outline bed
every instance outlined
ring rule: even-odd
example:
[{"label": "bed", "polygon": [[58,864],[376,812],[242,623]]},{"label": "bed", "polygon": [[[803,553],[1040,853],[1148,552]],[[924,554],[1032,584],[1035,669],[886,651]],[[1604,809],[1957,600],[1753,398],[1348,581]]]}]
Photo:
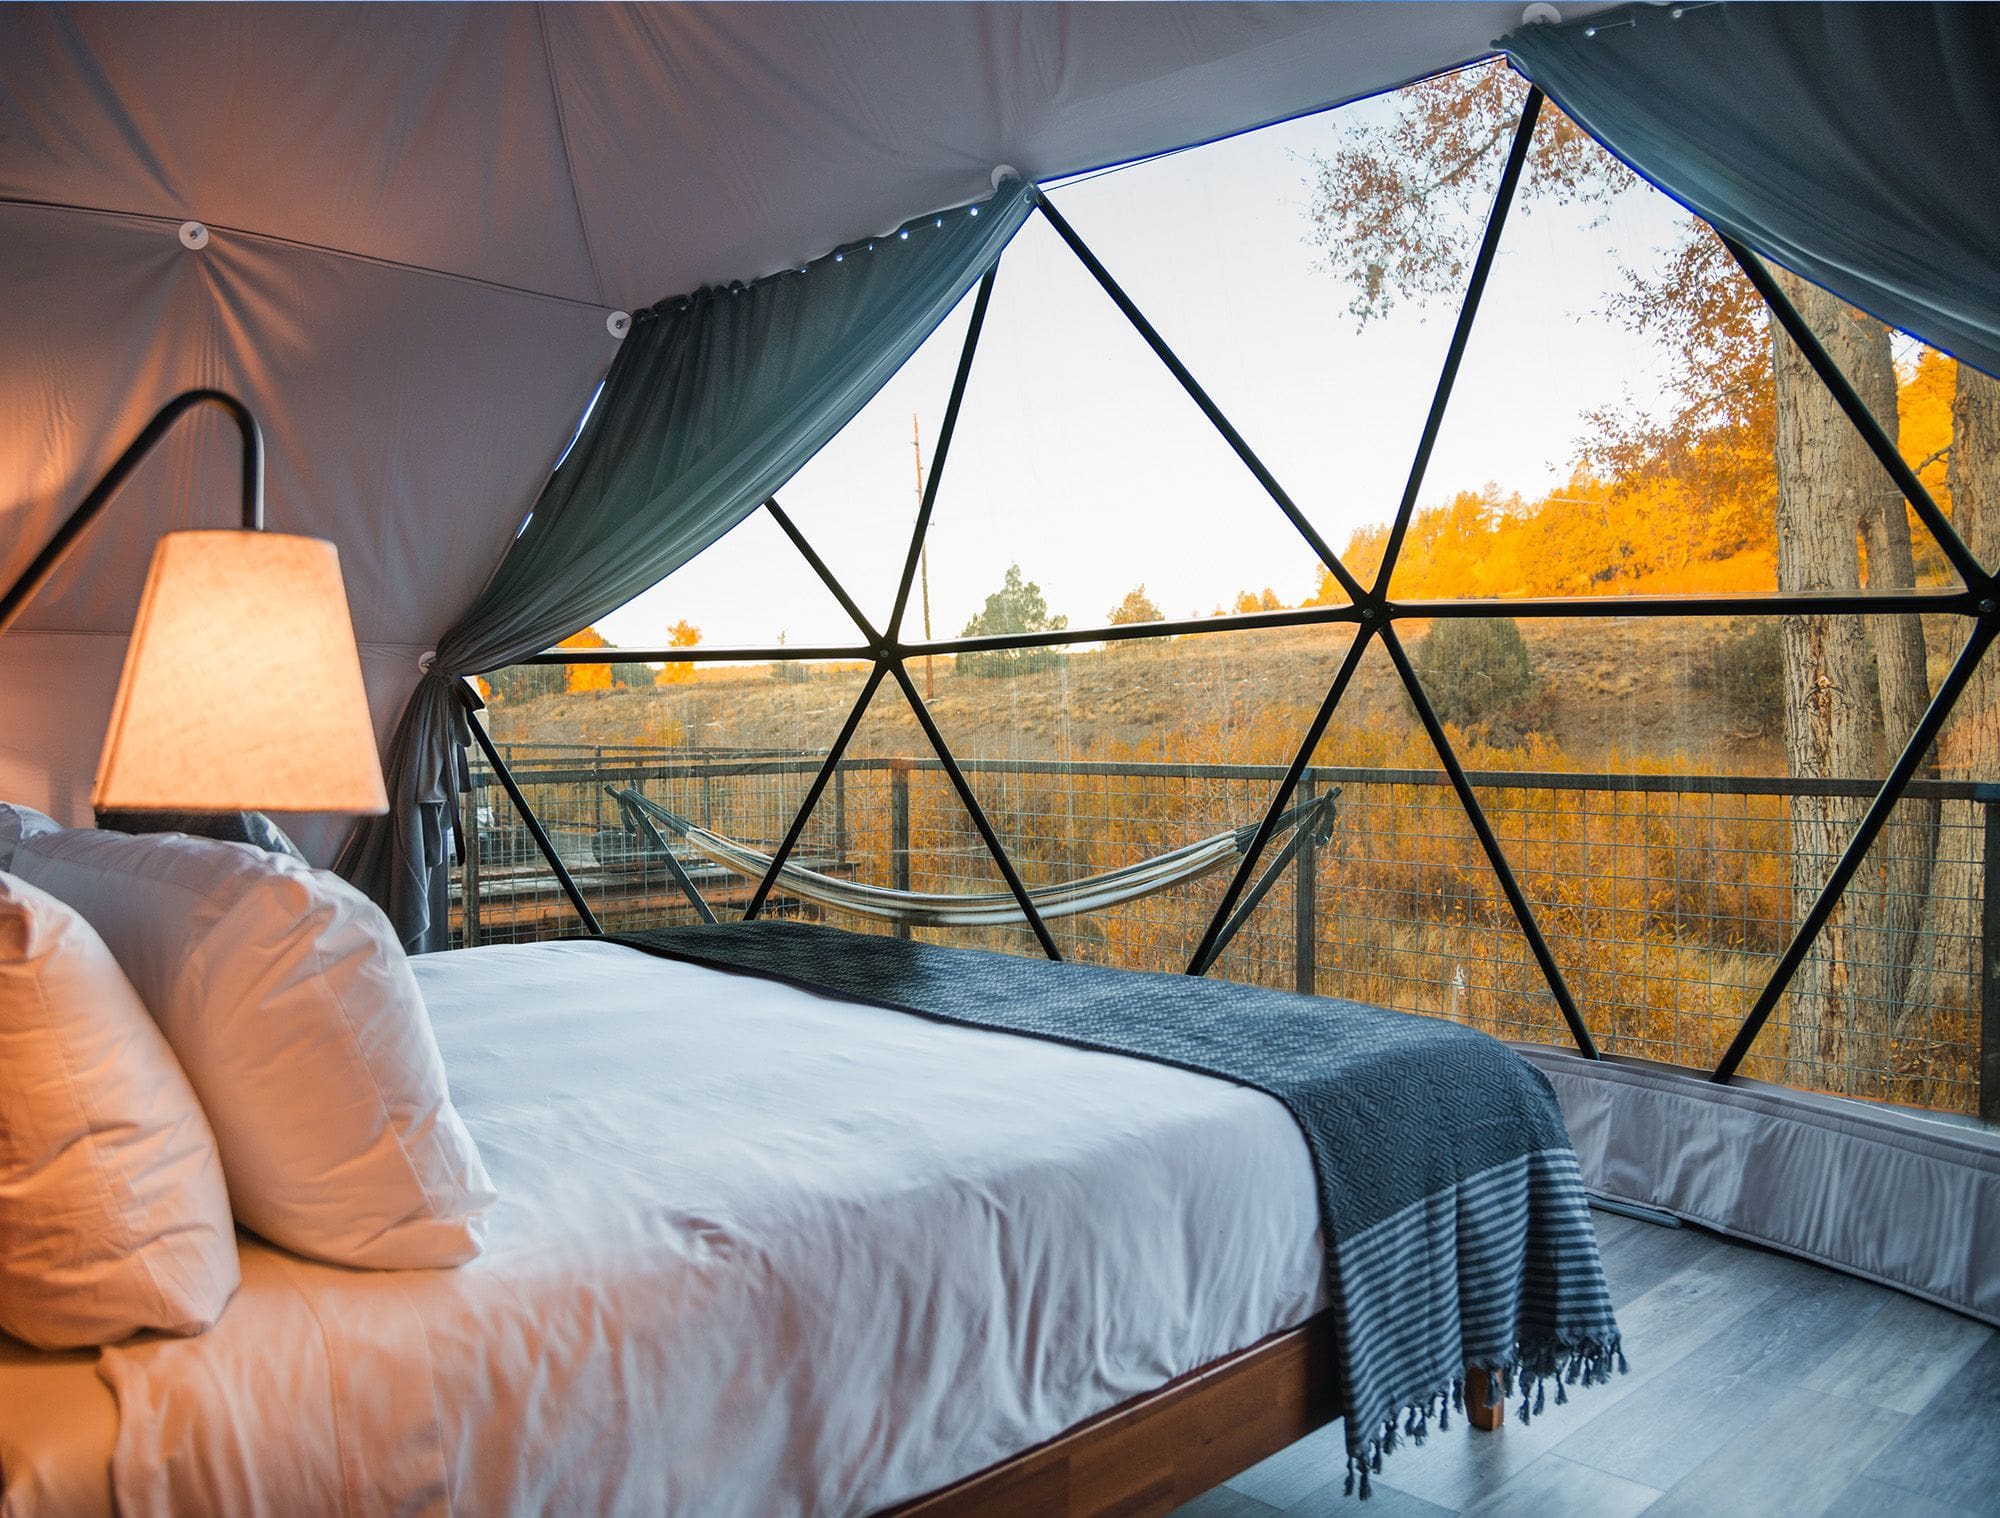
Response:
[{"label": "bed", "polygon": [[1312,1320],[1324,1304],[1314,1181],[1296,1127],[1277,1103],[1255,1091],[1155,1064],[939,1024],[589,942],[459,950],[414,961],[464,1117],[503,1196],[479,1260],[452,1271],[364,1272],[314,1264],[244,1238],[244,1285],[215,1328],[197,1338],[138,1341],[91,1357],[15,1354],[0,1366],[0,1407],[59,1389],[81,1412],[59,1438],[10,1418],[0,1439],[9,1513],[116,1511],[613,1511],[759,1515],[878,1512],[952,1485],[1143,1394]]}]

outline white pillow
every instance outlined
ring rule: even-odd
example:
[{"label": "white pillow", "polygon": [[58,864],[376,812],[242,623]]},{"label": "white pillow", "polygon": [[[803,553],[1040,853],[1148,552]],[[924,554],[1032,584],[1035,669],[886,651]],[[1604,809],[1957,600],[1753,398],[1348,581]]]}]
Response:
[{"label": "white pillow", "polygon": [[106,1345],[147,1329],[192,1335],[212,1325],[240,1282],[236,1237],[214,1136],[175,1057],[102,939],[75,910],[19,879],[0,873],[0,1329],[43,1350]]},{"label": "white pillow", "polygon": [[0,802],[0,870],[10,869],[12,856],[18,844],[25,838],[62,830],[61,825],[38,811],[24,806]]},{"label": "white pillow", "polygon": [[75,906],[101,933],[174,1048],[214,1128],[236,1217],[244,1226],[296,1252],[340,1264],[387,1269],[457,1265],[480,1252],[482,1218],[496,1197],[475,1146],[449,1099],[445,1073],[426,1010],[400,944],[381,911],[339,877],[251,847],[169,834],[136,837],[100,830],[73,830],[22,843],[15,872]]}]

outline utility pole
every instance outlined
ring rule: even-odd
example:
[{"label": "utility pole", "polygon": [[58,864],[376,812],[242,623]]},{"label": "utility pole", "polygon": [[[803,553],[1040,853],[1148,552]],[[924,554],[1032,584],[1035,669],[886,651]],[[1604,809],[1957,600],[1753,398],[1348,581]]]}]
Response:
[{"label": "utility pole", "polygon": [[[927,643],[932,640],[931,614],[928,587],[928,532],[920,553],[920,574],[924,636]],[[912,413],[913,456],[915,464],[916,494],[919,512],[921,511],[924,489],[924,479],[918,413]],[[931,654],[925,656],[925,697],[927,702],[934,699],[934,680]]]}]

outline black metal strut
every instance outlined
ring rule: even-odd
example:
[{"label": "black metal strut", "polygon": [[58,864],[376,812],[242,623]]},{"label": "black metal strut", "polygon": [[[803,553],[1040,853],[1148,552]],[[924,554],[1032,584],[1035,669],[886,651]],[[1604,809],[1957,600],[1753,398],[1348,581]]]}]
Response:
[{"label": "black metal strut", "polygon": [[248,407],[237,397],[218,389],[201,388],[179,393],[164,404],[63,522],[18,578],[0,596],[0,634],[5,631],[66,558],[77,539],[101,513],[121,485],[183,415],[199,406],[212,405],[226,412],[239,430],[241,446],[241,527],[247,531],[262,531],[264,524],[264,465],[262,432]]},{"label": "black metal strut", "polygon": [[[533,840],[553,871],[571,904],[590,933],[599,934],[602,930],[594,913],[554,848],[538,817],[530,806],[472,706],[468,704],[466,718],[470,730]],[[478,828],[475,816],[472,827]]]}]

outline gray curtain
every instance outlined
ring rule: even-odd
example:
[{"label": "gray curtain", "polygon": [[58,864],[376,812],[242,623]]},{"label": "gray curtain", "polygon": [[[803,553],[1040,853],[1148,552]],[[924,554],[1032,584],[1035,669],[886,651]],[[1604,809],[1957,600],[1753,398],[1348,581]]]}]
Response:
[{"label": "gray curtain", "polygon": [[434,665],[413,694],[384,757],[391,811],[356,828],[335,867],[382,905],[412,953],[448,945],[448,834],[466,766],[467,712],[477,703],[462,677],[502,667],[550,647],[653,585],[712,544],[755,510],[858,412],[993,264],[1033,209],[1031,187],[1012,180],[986,203],[933,216],[753,284],[710,287],[637,313],[584,431],[535,504],[527,525],[465,616],[440,641]]},{"label": "gray curtain", "polygon": [[1668,194],[1759,253],[1987,373],[2000,375],[2000,90],[2000,7],[1978,4],[1722,4],[1626,8],[1560,26],[1524,26],[1501,40],[1513,62],[1610,151]]}]

